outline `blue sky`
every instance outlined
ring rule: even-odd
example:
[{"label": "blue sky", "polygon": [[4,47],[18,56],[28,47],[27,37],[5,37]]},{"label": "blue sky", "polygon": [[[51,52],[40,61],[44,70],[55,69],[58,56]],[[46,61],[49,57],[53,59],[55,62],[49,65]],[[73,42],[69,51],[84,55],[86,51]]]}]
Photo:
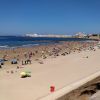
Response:
[{"label": "blue sky", "polygon": [[19,35],[24,34],[29,32],[36,33],[44,33],[70,34],[75,33],[80,31],[88,33],[95,32],[100,32],[100,0],[0,0],[0,35],[4,34],[8,35],[10,34],[15,35]]}]

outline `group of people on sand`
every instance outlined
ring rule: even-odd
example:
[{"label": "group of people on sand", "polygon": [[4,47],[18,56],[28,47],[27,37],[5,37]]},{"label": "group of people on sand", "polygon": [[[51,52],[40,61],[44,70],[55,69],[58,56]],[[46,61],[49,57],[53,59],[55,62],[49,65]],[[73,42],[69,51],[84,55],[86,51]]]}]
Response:
[{"label": "group of people on sand", "polygon": [[45,59],[49,57],[65,56],[66,55],[70,54],[72,52],[81,52],[83,50],[93,50],[95,51],[94,45],[95,47],[97,44],[97,42],[96,41],[92,42],[74,42],[76,41],[68,42],[63,42],[65,41],[61,42],[57,44],[48,45],[42,46],[37,46],[29,48],[21,48],[13,49],[15,50],[11,51],[12,55],[7,51],[6,52],[3,56],[2,58],[9,61],[10,60],[11,62],[11,59],[16,59],[18,62],[19,64],[19,62],[23,64],[21,65],[24,65],[31,64],[33,59]]}]

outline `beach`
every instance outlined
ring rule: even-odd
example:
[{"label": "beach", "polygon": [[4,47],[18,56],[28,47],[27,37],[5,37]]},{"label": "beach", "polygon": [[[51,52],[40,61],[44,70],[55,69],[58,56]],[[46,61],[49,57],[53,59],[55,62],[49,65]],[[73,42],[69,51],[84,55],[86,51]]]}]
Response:
[{"label": "beach", "polygon": [[100,0],[0,0],[0,100],[100,100],[100,9]]},{"label": "beach", "polygon": [[[87,42],[89,43],[83,42],[63,42],[60,44],[56,44],[45,46],[38,46],[27,48],[20,48],[8,50],[1,50],[0,57],[5,59],[6,60],[5,63],[0,70],[0,99],[3,100],[16,100],[20,99],[29,100],[39,100],[43,99],[44,100],[44,98],[50,95],[52,95],[48,100],[53,100],[58,99],[53,94],[58,91],[59,91],[65,87],[68,86],[97,72],[100,71],[100,65],[99,61],[100,57],[100,51],[97,47],[97,43],[99,42]],[[20,73],[24,71],[26,71],[30,72],[30,77],[21,78],[21,74]],[[13,59],[17,59],[18,63],[19,64],[11,64],[11,60]],[[50,91],[50,87],[53,86],[55,87],[55,91],[53,93]],[[58,95],[59,98],[59,95],[64,95],[67,93],[63,94],[62,93]],[[27,60],[29,60],[32,62],[27,63]]]}]

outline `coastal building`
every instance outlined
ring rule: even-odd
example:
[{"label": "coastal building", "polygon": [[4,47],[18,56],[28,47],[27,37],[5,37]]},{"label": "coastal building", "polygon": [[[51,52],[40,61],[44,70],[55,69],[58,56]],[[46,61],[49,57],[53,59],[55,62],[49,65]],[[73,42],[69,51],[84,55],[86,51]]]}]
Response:
[{"label": "coastal building", "polygon": [[71,35],[67,35],[55,34],[38,34],[34,33],[36,34],[29,34],[31,33],[27,34],[24,36],[31,37],[53,37],[62,38],[60,37],[64,38],[69,37],[73,37]]},{"label": "coastal building", "polygon": [[100,41],[100,34],[99,33],[97,34],[92,33],[94,34],[89,34],[89,39],[99,39]]},{"label": "coastal building", "polygon": [[75,37],[78,38],[83,38],[87,36],[87,35],[81,32],[79,32],[75,34]]},{"label": "coastal building", "polygon": [[39,35],[35,33],[33,34],[27,33],[29,34],[24,35],[30,37],[37,37]]}]

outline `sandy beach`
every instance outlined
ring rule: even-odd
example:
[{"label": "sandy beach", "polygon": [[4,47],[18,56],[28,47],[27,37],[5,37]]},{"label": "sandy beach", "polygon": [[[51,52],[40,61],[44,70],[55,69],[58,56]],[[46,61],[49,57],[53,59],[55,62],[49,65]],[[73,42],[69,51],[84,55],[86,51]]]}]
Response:
[{"label": "sandy beach", "polygon": [[100,100],[100,0],[0,0],[0,100]]},{"label": "sandy beach", "polygon": [[[39,100],[44,98],[49,95],[54,94],[50,92],[50,86],[55,86],[55,92],[60,90],[65,87],[80,80],[85,78],[92,74],[97,72],[100,71],[100,60],[99,62],[100,56],[100,50],[94,47],[98,43],[88,43],[84,45],[84,43],[70,43],[65,43],[62,45],[53,45],[44,47],[42,46],[34,48],[19,48],[15,50],[10,50],[0,51],[2,53],[0,56],[0,57],[4,57],[4,54],[7,54],[6,55],[5,59],[10,60],[4,63],[6,64],[2,66],[2,69],[0,69],[0,99],[3,100],[18,100],[22,99],[27,100]],[[26,71],[30,72],[31,76],[32,77],[21,78],[21,77],[20,73],[24,71]],[[22,60],[29,59],[29,56],[31,53],[32,57],[30,57],[31,61],[32,61],[31,64],[26,64],[22,65]],[[16,64],[12,65],[9,61],[15,57],[17,60],[18,58],[18,62],[17,66]],[[56,98],[52,96],[53,97],[48,100],[53,100]],[[26,53],[28,53],[28,57],[24,57]]]}]

